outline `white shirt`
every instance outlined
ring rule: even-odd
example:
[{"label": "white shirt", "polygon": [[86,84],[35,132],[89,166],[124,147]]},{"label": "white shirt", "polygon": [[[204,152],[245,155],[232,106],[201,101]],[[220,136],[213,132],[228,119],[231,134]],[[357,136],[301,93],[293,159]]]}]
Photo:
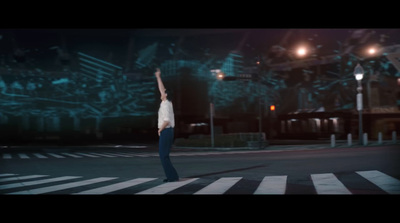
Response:
[{"label": "white shirt", "polygon": [[164,121],[168,121],[169,123],[166,128],[171,127],[173,128],[175,125],[174,115],[172,102],[168,101],[170,100],[165,100],[161,102],[160,107],[158,113],[158,127],[159,129],[162,125]]}]

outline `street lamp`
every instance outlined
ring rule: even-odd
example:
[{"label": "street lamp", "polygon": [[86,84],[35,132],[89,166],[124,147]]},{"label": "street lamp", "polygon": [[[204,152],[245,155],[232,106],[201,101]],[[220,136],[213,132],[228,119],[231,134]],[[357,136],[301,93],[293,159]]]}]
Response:
[{"label": "street lamp", "polygon": [[305,47],[301,47],[297,49],[297,55],[301,57],[305,56],[307,52],[306,48]]},{"label": "street lamp", "polygon": [[221,72],[218,72],[217,75],[217,79],[219,80],[223,80],[225,76],[225,73]]},{"label": "street lamp", "polygon": [[362,84],[361,82],[363,78],[364,72],[364,71],[360,64],[358,63],[354,70],[354,76],[358,83],[357,92],[358,90],[357,97],[357,109],[359,113],[359,143],[360,145],[364,144],[362,142],[362,111],[363,107],[362,100]]}]

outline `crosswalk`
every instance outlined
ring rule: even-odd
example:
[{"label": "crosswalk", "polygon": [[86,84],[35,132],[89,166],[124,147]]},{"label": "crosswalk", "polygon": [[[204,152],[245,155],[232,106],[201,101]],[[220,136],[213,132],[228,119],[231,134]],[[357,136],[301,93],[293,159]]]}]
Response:
[{"label": "crosswalk", "polygon": [[[130,179],[115,177],[100,177],[90,178],[82,176],[66,176],[34,175],[23,175],[12,173],[0,173],[0,194],[21,195],[50,194],[96,195],[111,194],[159,195],[168,194],[216,195],[227,194],[231,194],[235,187],[237,193],[260,195],[281,195],[290,194],[288,190],[290,183],[291,176],[286,175],[266,176],[251,184],[247,184],[248,180],[243,177],[195,178],[183,178],[176,182],[169,182],[165,183],[159,178],[134,178]],[[366,184],[371,184],[368,188],[373,188],[372,191],[360,191],[358,187],[342,178],[335,173],[317,173],[309,175],[310,184],[314,189],[311,194],[318,194],[322,195],[326,194],[333,195],[338,194],[343,195],[376,193],[387,194],[400,194],[400,180],[383,172],[376,170],[365,170],[361,171],[355,171],[352,180],[360,180]],[[248,188],[245,190],[237,190],[244,187]]]},{"label": "crosswalk", "polygon": [[15,152],[3,153],[0,155],[0,159],[6,160],[15,159],[51,159],[80,158],[104,158],[127,157],[151,157],[158,156],[158,154],[154,152],[144,153],[132,152],[110,151],[104,151],[92,152],[88,151],[82,152],[60,152],[56,151],[54,152]]},{"label": "crosswalk", "polygon": [[[159,156],[158,152],[139,152],[126,150],[122,150],[114,149],[116,150],[96,151],[77,151],[63,152],[59,151],[45,152],[6,152],[0,153],[0,160],[23,159],[21,160],[34,159],[56,159],[75,158],[79,159],[84,158],[105,158],[128,157],[157,157]],[[277,152],[274,150],[264,150],[260,151],[258,150],[254,151],[250,150],[241,150],[237,151],[195,151],[173,152],[169,155],[172,157],[185,156],[197,156],[220,155],[228,155],[248,153],[266,153]]]}]

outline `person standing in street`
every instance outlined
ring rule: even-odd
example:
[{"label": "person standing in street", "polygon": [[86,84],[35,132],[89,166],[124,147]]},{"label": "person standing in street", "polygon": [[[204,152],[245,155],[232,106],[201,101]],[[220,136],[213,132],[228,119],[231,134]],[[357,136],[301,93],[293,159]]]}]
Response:
[{"label": "person standing in street", "polygon": [[159,154],[162,166],[164,170],[166,177],[163,182],[173,182],[179,180],[179,176],[170,159],[170,151],[172,147],[174,136],[174,129],[175,123],[173,107],[172,103],[169,99],[165,88],[161,78],[161,70],[158,68],[156,68],[155,76],[156,76],[158,86],[161,96],[161,102],[158,113],[158,124],[159,146]]}]

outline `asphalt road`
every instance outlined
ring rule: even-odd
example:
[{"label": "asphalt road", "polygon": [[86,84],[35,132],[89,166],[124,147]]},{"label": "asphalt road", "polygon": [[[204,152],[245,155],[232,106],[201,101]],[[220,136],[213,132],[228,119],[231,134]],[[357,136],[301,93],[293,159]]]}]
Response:
[{"label": "asphalt road", "polygon": [[[122,194],[127,195],[142,194],[255,194],[259,192],[267,194],[396,194],[400,192],[400,150],[398,145],[387,145],[352,148],[332,148],[310,149],[304,146],[296,150],[245,150],[215,151],[174,149],[171,154],[171,159],[181,178],[180,182],[163,183],[164,175],[157,152],[155,148],[137,148],[115,147],[106,148],[96,147],[30,148],[10,150],[2,150],[0,154],[0,194]],[[389,183],[391,188],[382,188],[382,184]],[[262,184],[268,189],[260,190]],[[372,182],[373,178],[381,179],[376,182]],[[66,177],[77,177],[72,179],[63,179]]]}]

